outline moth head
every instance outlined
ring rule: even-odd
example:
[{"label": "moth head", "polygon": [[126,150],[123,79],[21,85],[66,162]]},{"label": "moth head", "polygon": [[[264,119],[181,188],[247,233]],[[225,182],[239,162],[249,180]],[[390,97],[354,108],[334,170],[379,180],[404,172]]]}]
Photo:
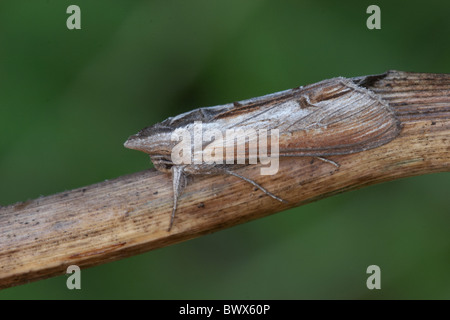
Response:
[{"label": "moth head", "polygon": [[137,150],[144,152],[150,155],[170,156],[172,149],[176,142],[171,141],[171,137],[173,130],[172,128],[164,124],[164,123],[158,123],[152,126],[144,128],[134,135],[130,136],[124,144],[125,147],[130,149]]}]

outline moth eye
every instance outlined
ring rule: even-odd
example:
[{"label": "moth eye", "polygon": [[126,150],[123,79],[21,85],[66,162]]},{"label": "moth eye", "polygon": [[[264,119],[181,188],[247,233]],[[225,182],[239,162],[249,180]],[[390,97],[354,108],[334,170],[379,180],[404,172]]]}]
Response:
[{"label": "moth eye", "polygon": [[154,165],[155,168],[160,171],[169,172],[171,169],[173,165],[173,163],[167,160],[163,159],[161,160],[154,160],[152,161]]},{"label": "moth eye", "polygon": [[161,165],[165,168],[163,169],[170,170],[172,168],[172,164],[164,163]]}]

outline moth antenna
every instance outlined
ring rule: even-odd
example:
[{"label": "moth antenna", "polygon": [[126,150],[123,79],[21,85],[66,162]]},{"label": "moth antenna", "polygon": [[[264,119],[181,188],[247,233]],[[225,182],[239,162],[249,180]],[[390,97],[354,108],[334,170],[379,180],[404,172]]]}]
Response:
[{"label": "moth antenna", "polygon": [[253,185],[262,191],[266,194],[275,199],[283,203],[288,204],[289,202],[285,200],[278,197],[267,190],[252,180],[251,180],[232,171],[226,170],[224,170],[224,173],[237,177]]},{"label": "moth antenna", "polygon": [[177,204],[178,198],[182,193],[186,185],[186,180],[184,172],[184,166],[172,166],[171,171],[172,171],[173,189],[173,200],[174,200],[170,223],[168,230],[169,231],[170,231],[173,225],[175,214],[177,208]]},{"label": "moth antenna", "polygon": [[329,159],[324,158],[322,157],[316,156],[315,158],[319,159],[320,160],[331,164],[337,167],[338,168],[341,166],[337,163]]}]

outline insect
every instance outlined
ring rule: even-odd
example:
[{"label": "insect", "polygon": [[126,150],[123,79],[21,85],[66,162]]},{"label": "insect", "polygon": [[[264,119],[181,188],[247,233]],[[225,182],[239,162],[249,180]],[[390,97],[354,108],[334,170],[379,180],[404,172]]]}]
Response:
[{"label": "insect", "polygon": [[[148,153],[157,171],[172,173],[174,200],[168,232],[173,225],[178,200],[186,185],[187,175],[221,174],[232,175],[248,182],[278,201],[286,202],[255,182],[235,172],[236,168],[254,163],[255,155],[250,156],[251,143],[261,141],[262,133],[276,130],[279,134],[276,139],[271,137],[270,148],[277,142],[277,148],[271,152],[271,157],[316,157],[335,166],[340,165],[324,157],[330,156],[356,153],[383,145],[395,138],[400,132],[400,123],[389,105],[375,94],[351,79],[338,77],[313,84],[242,101],[221,105],[196,109],[167,119],[160,123],[145,128],[130,137],[123,146]],[[215,132],[214,136],[196,143],[184,136],[182,140],[187,144],[187,148],[177,154],[192,160],[208,149],[217,155],[221,146],[231,146],[235,151],[241,146],[245,152],[232,152],[234,162],[212,162],[200,161],[178,163],[173,160],[173,150],[179,146],[179,139],[173,139],[174,135],[182,131],[195,136],[196,133]],[[234,129],[240,129],[240,133],[247,133],[247,138],[239,140],[239,135],[228,138],[227,132]]]}]

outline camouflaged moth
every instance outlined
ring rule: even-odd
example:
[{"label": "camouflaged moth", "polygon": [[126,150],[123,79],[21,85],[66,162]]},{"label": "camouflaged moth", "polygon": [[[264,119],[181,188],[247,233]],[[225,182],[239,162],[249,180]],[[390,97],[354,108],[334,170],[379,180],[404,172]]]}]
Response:
[{"label": "camouflaged moth", "polygon": [[[221,174],[232,175],[248,182],[275,199],[284,202],[284,200],[271,193],[255,182],[234,172],[240,166],[251,165],[249,149],[250,141],[258,139],[258,134],[240,141],[244,145],[245,153],[235,152],[235,163],[226,162],[222,163],[199,162],[178,164],[172,161],[172,152],[180,142],[173,139],[173,134],[181,129],[195,135],[196,123],[201,122],[203,131],[210,131],[222,133],[226,143],[236,144],[237,139],[232,141],[226,141],[226,131],[237,128],[257,132],[279,130],[277,157],[315,157],[338,166],[335,162],[323,157],[355,153],[383,145],[395,138],[399,133],[400,127],[399,121],[388,104],[372,92],[359,84],[357,79],[338,77],[307,86],[287,90],[259,97],[223,105],[201,108],[167,119],[162,122],[146,128],[131,136],[125,143],[125,147],[148,153],[156,169],[160,171],[172,174],[174,197],[173,209],[169,226],[169,232],[173,224],[178,199],[186,187],[186,175]],[[203,140],[200,148],[193,146],[189,157],[195,157],[198,151],[202,152],[218,142],[215,138],[208,140]]]}]

